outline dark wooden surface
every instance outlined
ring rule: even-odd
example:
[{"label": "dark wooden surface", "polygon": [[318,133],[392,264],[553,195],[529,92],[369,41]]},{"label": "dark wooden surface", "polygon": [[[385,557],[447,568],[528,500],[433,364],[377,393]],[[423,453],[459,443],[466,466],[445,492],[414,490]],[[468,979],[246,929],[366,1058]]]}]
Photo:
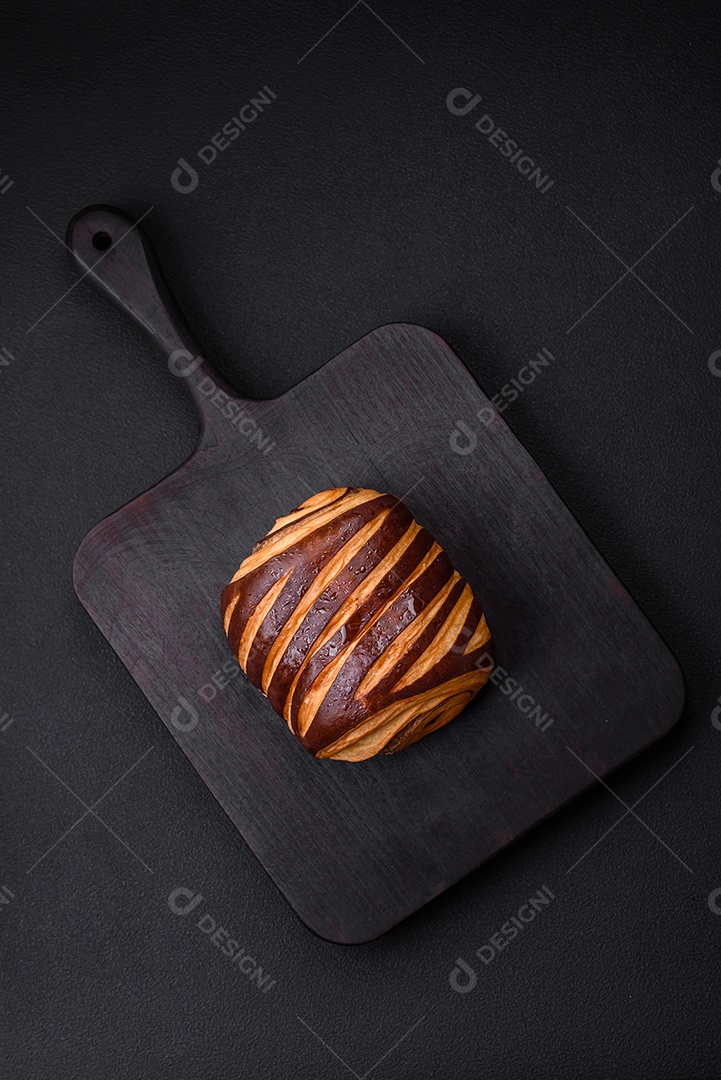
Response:
[{"label": "dark wooden surface", "polygon": [[[364,942],[382,933],[584,790],[665,733],[678,719],[683,701],[683,680],[674,658],[500,416],[487,426],[473,419],[488,400],[444,341],[420,326],[398,324],[374,330],[279,399],[243,403],[245,433],[224,398],[205,393],[208,378],[225,394],[233,394],[203,361],[182,379],[202,417],[199,448],[179,470],[92,529],[76,554],[75,583],[79,597],[199,773],[303,921],[322,937],[339,942]],[[403,753],[354,765],[310,758],[245,678],[234,676],[219,616],[219,594],[257,538],[312,491],[348,484],[395,492],[440,542],[481,599],[497,644],[497,661],[555,722],[542,731],[497,687],[489,686],[454,723]],[[141,230],[109,208],[93,208],[72,221],[68,240],[87,278],[141,322],[168,357],[181,350],[194,357],[198,349],[165,292]],[[478,447],[465,457],[453,452],[449,439],[458,418],[472,424]],[[100,250],[92,244],[97,232],[107,232],[113,246]],[[170,365],[175,373],[193,365],[181,356]]]}]

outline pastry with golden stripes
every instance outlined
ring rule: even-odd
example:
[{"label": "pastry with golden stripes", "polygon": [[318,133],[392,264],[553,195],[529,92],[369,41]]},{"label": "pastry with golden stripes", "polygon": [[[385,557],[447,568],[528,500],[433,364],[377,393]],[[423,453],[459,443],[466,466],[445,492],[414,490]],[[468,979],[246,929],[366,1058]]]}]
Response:
[{"label": "pastry with golden stripes", "polygon": [[356,761],[401,750],[453,720],[485,683],[492,668],[493,644],[481,605],[441,547],[398,498],[366,488],[337,488],[320,492],[277,521],[265,537],[259,541],[221,594],[221,612],[230,647],[249,680],[262,692],[308,752],[318,757]]}]

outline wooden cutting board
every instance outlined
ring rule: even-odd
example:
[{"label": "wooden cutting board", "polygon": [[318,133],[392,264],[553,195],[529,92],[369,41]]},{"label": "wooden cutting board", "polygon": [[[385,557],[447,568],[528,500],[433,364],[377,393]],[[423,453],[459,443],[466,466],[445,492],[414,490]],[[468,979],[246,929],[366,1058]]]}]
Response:
[{"label": "wooden cutting board", "polygon": [[[199,350],[165,288],[147,239],[125,214],[93,206],[70,223],[67,242],[87,279],[135,319],[154,339],[197,407],[201,428],[198,449],[180,469],[93,528],[78,549],[73,576],[80,599],[227,814],[305,924],[328,941],[361,943],[380,935],[590,786],[594,779],[618,767],[669,730],[682,712],[683,676],[670,652],[501,417],[490,418],[489,401],[445,342],[419,325],[394,324],[375,329],[283,396],[264,402],[242,400],[200,357]],[[271,524],[318,490],[348,485],[395,493],[436,537],[483,603],[497,646],[496,678],[452,724],[401,753],[356,764],[312,759],[237,668],[229,653],[219,614],[220,591]]]}]

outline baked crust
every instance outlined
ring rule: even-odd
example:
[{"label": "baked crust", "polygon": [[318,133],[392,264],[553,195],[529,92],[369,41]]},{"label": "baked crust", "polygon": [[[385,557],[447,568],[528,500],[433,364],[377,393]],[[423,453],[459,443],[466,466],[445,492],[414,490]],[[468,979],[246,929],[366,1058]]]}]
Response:
[{"label": "baked crust", "polygon": [[465,707],[487,680],[493,664],[493,642],[480,604],[438,543],[397,497],[362,488],[338,488],[320,492],[280,519],[256,546],[221,594],[221,614],[231,650],[244,671],[309,752],[317,757],[359,761],[375,755],[395,753],[448,723]]}]

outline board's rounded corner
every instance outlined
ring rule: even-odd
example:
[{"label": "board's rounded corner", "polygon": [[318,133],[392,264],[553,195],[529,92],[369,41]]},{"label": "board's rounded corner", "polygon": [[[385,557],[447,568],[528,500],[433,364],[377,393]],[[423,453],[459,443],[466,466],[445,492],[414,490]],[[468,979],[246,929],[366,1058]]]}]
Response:
[{"label": "board's rounded corner", "polygon": [[381,324],[363,336],[360,340],[379,334],[386,331],[420,332],[421,336],[426,336],[438,341],[442,342],[445,347],[450,348],[447,342],[438,334],[430,328],[422,324],[404,321],[390,322]]},{"label": "board's rounded corner", "polygon": [[77,596],[82,600],[82,583],[84,575],[85,565],[85,551],[96,530],[97,526],[95,526],[84,535],[75,551],[72,562],[71,571],[72,581],[74,590]]},{"label": "board's rounded corner", "polygon": [[289,904],[294,915],[303,926],[307,930],[317,938],[332,945],[338,945],[346,947],[355,947],[370,944],[380,938],[391,929],[395,923],[378,929],[354,933],[343,933],[338,927],[313,922],[307,917],[295,908],[291,900],[282,893]]},{"label": "board's rounded corner", "polygon": [[421,338],[428,344],[444,354],[446,358],[463,371],[483,393],[475,377],[450,343],[438,332],[423,324],[407,322],[385,323],[371,331],[360,340],[364,340],[385,331],[390,331],[404,335],[414,334],[417,338]]},{"label": "board's rounded corner", "polygon": [[[82,538],[73,556],[71,572],[73,588],[81,603],[85,604],[85,595],[84,586],[87,580],[90,568],[98,562],[98,551],[94,547],[94,541],[109,519],[104,518],[93,526]],[[87,554],[92,547],[92,559],[88,559]]]}]

